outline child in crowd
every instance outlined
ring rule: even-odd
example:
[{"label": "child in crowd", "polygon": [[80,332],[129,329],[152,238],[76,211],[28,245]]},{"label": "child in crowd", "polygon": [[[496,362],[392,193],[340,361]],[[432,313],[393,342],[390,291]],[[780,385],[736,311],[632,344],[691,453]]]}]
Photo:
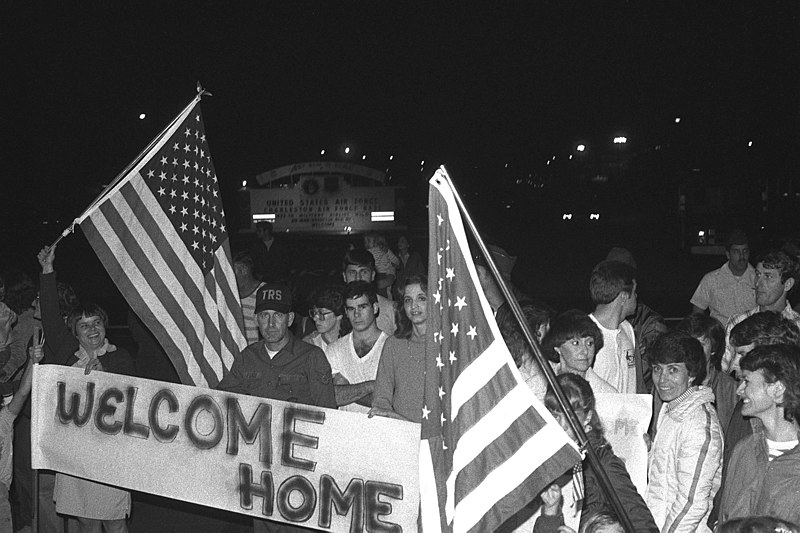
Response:
[{"label": "child in crowd", "polygon": [[392,298],[388,288],[392,286],[396,278],[396,272],[401,263],[399,258],[389,249],[387,241],[384,235],[376,233],[367,233],[364,237],[364,246],[373,256],[375,260],[376,272],[375,280],[377,292],[385,297]]}]

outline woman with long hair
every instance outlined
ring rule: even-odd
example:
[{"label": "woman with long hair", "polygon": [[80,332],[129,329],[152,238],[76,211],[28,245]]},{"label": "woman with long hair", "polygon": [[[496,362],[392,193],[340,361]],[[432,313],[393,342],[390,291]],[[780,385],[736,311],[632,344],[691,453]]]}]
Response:
[{"label": "woman with long hair", "polygon": [[424,370],[425,340],[427,317],[427,278],[421,274],[404,279],[402,294],[402,306],[398,307],[396,317],[398,326],[394,336],[386,340],[378,367],[372,405],[369,416],[384,416],[417,422],[421,422],[424,387]]}]

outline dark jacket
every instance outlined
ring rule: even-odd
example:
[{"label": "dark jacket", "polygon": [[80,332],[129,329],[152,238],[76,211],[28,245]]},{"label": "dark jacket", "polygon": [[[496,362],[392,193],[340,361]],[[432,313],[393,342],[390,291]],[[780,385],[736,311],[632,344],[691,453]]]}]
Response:
[{"label": "dark jacket", "polygon": [[[612,486],[628,515],[636,532],[658,532],[659,530],[647,506],[631,480],[628,472],[623,461],[615,455],[611,446],[597,431],[590,431],[587,436],[597,455],[600,463],[608,475]],[[581,517],[581,527],[586,519],[599,512],[604,512],[615,514],[612,505],[606,497],[596,472],[589,460],[583,460],[585,494]]]},{"label": "dark jacket", "polygon": [[252,344],[243,350],[234,363],[230,371],[218,385],[216,389],[254,396],[336,409],[336,403],[330,365],[323,351],[317,347],[297,339],[288,331],[289,341],[272,359],[268,355],[264,341]]}]

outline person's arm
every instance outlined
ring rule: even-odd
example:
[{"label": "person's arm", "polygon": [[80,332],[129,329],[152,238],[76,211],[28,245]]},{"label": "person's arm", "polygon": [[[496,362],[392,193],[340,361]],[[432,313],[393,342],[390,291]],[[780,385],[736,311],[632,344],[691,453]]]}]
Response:
[{"label": "person's arm", "polygon": [[394,353],[391,342],[386,342],[384,346],[378,366],[375,382],[372,405],[368,417],[379,416],[407,420],[406,418],[394,411],[393,404],[393,400],[395,388],[394,369]]},{"label": "person's arm", "polygon": [[338,406],[343,406],[355,403],[371,408],[375,381],[370,380],[354,384],[350,384],[348,380],[338,373],[333,375],[333,379],[336,402]]},{"label": "person's arm", "polygon": [[20,382],[19,388],[13,397],[11,402],[8,406],[9,412],[16,416],[21,412],[26,401],[31,391],[32,383],[32,379],[33,365],[41,360],[43,356],[43,347],[40,345],[31,348],[28,362]]},{"label": "person's arm", "polygon": [[337,409],[337,405],[330,364],[322,351],[319,348],[315,353],[310,355],[310,380],[311,398],[314,406]]},{"label": "person's arm", "polygon": [[692,313],[704,313],[711,303],[711,295],[709,287],[709,277],[707,273],[701,280],[691,298],[690,302],[692,305]]},{"label": "person's arm", "polygon": [[48,357],[48,363],[61,364],[66,364],[69,358],[78,348],[78,343],[67,327],[61,315],[58,300],[57,278],[53,267],[55,256],[55,247],[44,247],[37,256],[42,269],[40,277],[40,304],[42,320],[42,326],[45,337],[45,342],[49,349],[49,353],[54,353],[52,362]]},{"label": "person's arm", "polygon": [[667,512],[662,530],[680,532],[695,532],[713,503],[714,491],[718,487],[721,476],[722,446],[722,438],[718,423],[714,424],[712,420],[716,415],[710,405],[705,405],[701,416],[696,415],[682,425],[682,430],[678,436],[676,470],[674,474],[677,481],[677,490],[671,499],[672,503]]}]

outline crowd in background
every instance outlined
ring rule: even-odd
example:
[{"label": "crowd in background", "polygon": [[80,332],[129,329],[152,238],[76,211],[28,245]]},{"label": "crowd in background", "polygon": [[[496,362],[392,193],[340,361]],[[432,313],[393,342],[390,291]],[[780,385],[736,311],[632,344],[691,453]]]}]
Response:
[{"label": "crowd in background", "polygon": [[[800,271],[793,248],[767,250],[751,262],[748,237],[737,229],[728,238],[725,264],[701,278],[687,308],[691,313],[669,328],[662,316],[639,299],[637,263],[628,249],[614,248],[591,272],[575,273],[575,282],[587,285],[594,308],[557,311],[542,300],[520,292],[511,281],[516,258],[498,246],[489,246],[491,258],[517,300],[581,427],[577,428],[569,421],[484,257],[475,262],[479,281],[522,379],[572,438],[579,442],[578,428],[592,446],[635,531],[796,531],[800,522],[800,316],[789,303]],[[292,273],[309,265],[294,265],[290,247],[265,223],[259,223],[252,243],[232,251],[248,346],[219,385],[220,390],[421,422],[428,309],[427,261],[404,234],[390,244],[385,235],[368,233],[360,244],[343,251],[340,270],[312,287],[298,285]],[[122,374],[164,379],[154,368],[168,359],[134,314],[128,320],[133,346],[115,346],[106,336],[109,325],[106,311],[56,277],[56,249],[45,246],[39,254],[40,278],[9,268],[0,277],[0,382],[5,406],[0,413],[0,532],[21,530],[31,524],[30,413],[30,365],[37,361]],[[549,486],[526,509],[527,514],[510,518],[504,531],[622,531],[620,518],[598,479],[597,465],[586,459]],[[59,473],[42,472],[39,485],[39,531],[128,531],[131,506],[130,492]],[[596,394],[653,394],[652,424],[641,438],[649,453],[647,491],[641,495],[606,438],[596,407]],[[264,520],[254,520],[254,531],[302,530]]]}]

